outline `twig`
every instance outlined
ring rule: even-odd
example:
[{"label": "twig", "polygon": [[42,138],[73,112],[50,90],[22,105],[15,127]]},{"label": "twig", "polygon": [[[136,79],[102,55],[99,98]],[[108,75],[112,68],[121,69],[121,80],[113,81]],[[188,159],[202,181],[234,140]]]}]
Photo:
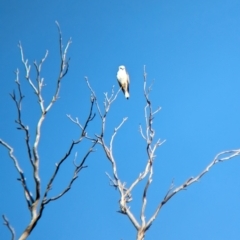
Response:
[{"label": "twig", "polygon": [[21,107],[22,101],[24,97],[24,96],[22,93],[21,87],[19,79],[19,70],[17,69],[15,73],[16,74],[16,78],[15,82],[17,85],[18,92],[19,96],[19,98],[18,100],[14,90],[12,94],[10,94],[10,95],[12,99],[15,103],[17,110],[17,119],[14,121],[20,126],[16,128],[19,130],[23,130],[25,133],[25,139],[28,155],[30,161],[33,166],[32,152],[31,154],[30,139],[29,128],[22,122],[21,111]]},{"label": "twig", "polygon": [[12,237],[11,239],[14,240],[15,238],[15,233],[13,228],[10,224],[8,220],[5,216],[6,215],[2,215],[3,220],[4,220],[3,224],[6,225],[10,232]]}]

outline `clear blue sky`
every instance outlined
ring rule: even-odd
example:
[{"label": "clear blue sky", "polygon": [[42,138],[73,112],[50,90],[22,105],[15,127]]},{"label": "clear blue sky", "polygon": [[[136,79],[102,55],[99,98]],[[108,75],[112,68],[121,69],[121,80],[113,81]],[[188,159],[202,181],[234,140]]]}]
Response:
[{"label": "clear blue sky", "polygon": [[[236,0],[188,1],[127,1],[123,0],[81,1],[24,1],[8,0],[0,3],[0,133],[0,137],[13,146],[30,185],[32,175],[24,147],[23,132],[17,131],[14,121],[16,117],[16,110],[9,94],[15,88],[14,81],[16,68],[20,69],[22,86],[24,90],[23,120],[30,128],[33,136],[36,122],[40,113],[36,98],[25,80],[17,44],[20,39],[29,61],[40,60],[48,48],[49,56],[43,67],[43,76],[47,85],[44,90],[45,102],[51,99],[56,80],[59,63],[58,52],[58,36],[55,20],[60,23],[65,44],[70,36],[73,41],[68,54],[71,58],[69,72],[63,82],[59,100],[47,117],[43,125],[43,133],[40,146],[41,162],[41,179],[45,185],[54,168],[54,164],[65,154],[69,142],[78,136],[78,130],[66,117],[67,113],[84,121],[89,104],[89,93],[84,80],[84,75],[88,77],[100,101],[103,102],[103,92],[109,92],[114,84],[117,88],[116,73],[119,65],[125,65],[130,73],[131,81],[130,92],[131,96],[128,102],[121,93],[116,101],[110,113],[107,128],[107,138],[124,117],[129,118],[120,131],[115,142],[115,154],[120,178],[129,185],[138,175],[146,163],[145,145],[138,131],[139,123],[144,124],[143,73],[143,65],[147,65],[148,81],[155,80],[151,97],[154,108],[161,105],[162,109],[153,122],[157,137],[168,140],[158,149],[153,180],[149,194],[147,209],[147,218],[151,215],[166,193],[173,177],[176,185],[197,174],[222,150],[240,148],[240,2]],[[193,185],[186,191],[179,193],[165,205],[146,235],[146,239],[186,240],[239,239],[240,205],[240,159],[236,158],[230,161],[217,165],[198,183]],[[46,239],[102,239],[106,240],[119,239],[129,240],[135,238],[136,232],[127,217],[117,213],[119,196],[117,191],[110,187],[105,172],[111,173],[110,165],[98,145],[96,152],[87,161],[88,168],[81,172],[71,191],[59,200],[47,206],[40,221],[29,239],[35,240]],[[18,236],[26,226],[30,218],[20,183],[16,180],[18,175],[4,147],[0,147],[0,214],[6,214]],[[72,176],[72,157],[65,164],[59,175],[51,193],[56,195]],[[140,198],[142,191],[142,185],[134,191],[134,200],[130,205],[134,213],[139,216]],[[10,239],[10,234],[4,225],[0,224],[0,239]],[[92,123],[90,133],[98,132],[99,126],[97,121]],[[80,157],[86,145],[76,147]]]}]

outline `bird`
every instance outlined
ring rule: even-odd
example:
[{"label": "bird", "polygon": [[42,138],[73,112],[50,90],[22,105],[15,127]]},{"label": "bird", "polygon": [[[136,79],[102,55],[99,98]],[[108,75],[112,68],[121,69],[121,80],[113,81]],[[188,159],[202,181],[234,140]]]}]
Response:
[{"label": "bird", "polygon": [[122,90],[124,94],[126,99],[128,99],[130,96],[129,91],[130,79],[125,67],[126,66],[121,65],[120,67],[119,65],[119,69],[117,73],[117,78],[119,85]]}]

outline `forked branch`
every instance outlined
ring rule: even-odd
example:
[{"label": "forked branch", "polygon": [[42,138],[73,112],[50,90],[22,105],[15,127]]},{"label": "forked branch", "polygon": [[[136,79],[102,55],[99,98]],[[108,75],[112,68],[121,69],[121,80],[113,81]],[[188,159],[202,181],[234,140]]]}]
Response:
[{"label": "forked branch", "polygon": [[210,164],[200,173],[195,177],[191,177],[184,182],[184,183],[179,186],[175,188],[174,187],[172,183],[171,186],[169,190],[162,201],[159,205],[155,211],[153,215],[149,220],[147,224],[148,229],[157,216],[159,212],[163,205],[167,203],[173,196],[182,190],[187,189],[190,185],[199,181],[206,173],[210,171],[210,170],[215,164],[229,160],[240,155],[240,149],[236,149],[238,150],[233,150],[225,151],[218,153]]},{"label": "forked branch", "polygon": [[[26,145],[29,161],[32,167],[35,192],[32,194],[27,186],[27,182],[22,169],[21,169],[19,161],[15,156],[13,147],[4,141],[0,139],[0,145],[4,146],[8,151],[10,159],[12,160],[16,169],[20,176],[18,180],[22,183],[24,194],[31,216],[31,220],[19,239],[22,240],[26,239],[30,234],[38,222],[42,215],[45,205],[62,197],[71,189],[72,185],[77,178],[80,171],[86,167],[85,163],[90,154],[94,151],[94,148],[97,143],[96,139],[87,136],[87,129],[90,122],[94,119],[95,115],[93,112],[93,106],[95,102],[94,98],[91,97],[89,115],[82,126],[79,121],[75,122],[69,115],[68,118],[80,127],[80,134],[78,139],[71,142],[66,153],[59,161],[56,165],[53,174],[48,183],[46,189],[41,198],[41,181],[39,173],[39,165],[40,161],[39,150],[39,145],[42,132],[42,125],[47,113],[59,97],[61,82],[65,75],[67,74],[69,66],[69,59],[66,57],[71,43],[71,38],[67,43],[65,48],[63,47],[62,40],[62,34],[58,23],[56,22],[59,34],[60,54],[60,67],[55,90],[51,101],[47,105],[44,101],[42,93],[44,82],[44,78],[42,78],[41,73],[42,68],[48,56],[48,50],[38,64],[35,60],[34,65],[36,73],[36,83],[33,82],[31,78],[31,67],[29,64],[27,59],[25,59],[22,45],[19,43],[21,58],[25,71],[25,77],[38,99],[38,103],[40,107],[41,113],[36,125],[36,132],[33,138],[33,144],[30,143],[30,138],[29,127],[23,123],[21,107],[24,97],[19,79],[19,70],[16,71],[16,79],[15,81],[17,85],[18,95],[14,92],[10,95],[16,106],[17,112],[17,118],[15,122],[18,124],[17,129],[24,131]],[[68,185],[56,196],[48,197],[50,191],[63,163],[69,158],[75,146],[81,143],[84,139],[92,141],[91,145],[79,163],[76,163],[77,153],[73,162],[74,166],[73,175],[69,181]],[[5,217],[4,218],[4,222],[8,228],[13,230]]]},{"label": "forked branch", "polygon": [[[60,168],[63,163],[70,155],[75,145],[80,144],[83,140],[87,138],[87,128],[89,123],[94,119],[95,115],[93,112],[94,99],[91,99],[91,102],[89,114],[85,122],[83,128],[82,126],[78,120],[77,120],[77,126],[81,129],[80,136],[78,140],[72,142],[69,147],[67,152],[63,158],[55,165],[55,170],[47,185],[43,198],[40,209],[40,213],[43,209],[45,205],[52,201],[56,200],[61,197],[70,190],[71,187],[73,183],[77,178],[79,173],[82,169],[86,167],[84,165],[88,157],[94,150],[94,148],[97,143],[96,139],[92,139],[92,145],[88,150],[83,158],[79,164],[76,164],[77,153],[75,154],[75,158],[73,162],[75,167],[74,171],[73,176],[68,185],[60,194],[54,197],[48,198],[47,197],[50,190]],[[69,119],[75,123],[76,123],[76,121],[73,120],[70,115],[67,115]]]},{"label": "forked branch", "polygon": [[[160,109],[159,107],[156,111],[152,111],[152,107],[151,103],[149,99],[149,93],[150,91],[146,89],[146,73],[144,68],[144,94],[146,102],[146,106],[144,109],[145,113],[146,131],[144,135],[140,125],[140,131],[142,136],[146,142],[147,146],[147,154],[148,158],[146,162],[146,165],[144,170],[129,187],[130,188],[126,187],[125,183],[120,180],[118,176],[117,165],[113,153],[113,143],[116,135],[118,131],[122,126],[127,119],[128,118],[123,118],[122,122],[115,128],[113,133],[110,139],[109,145],[105,142],[105,137],[106,119],[111,106],[116,99],[119,92],[119,90],[115,95],[113,89],[109,98],[107,92],[105,94],[103,111],[100,107],[96,97],[95,93],[89,83],[88,79],[86,78],[87,84],[96,102],[96,106],[100,117],[102,122],[101,131],[99,135],[97,135],[98,139],[98,143],[102,146],[108,160],[111,162],[113,178],[108,174],[110,181],[113,186],[118,189],[120,196],[119,204],[120,206],[120,213],[127,215],[139,234],[141,236],[140,232],[144,234],[144,228],[146,223],[145,218],[145,212],[147,200],[147,192],[152,180],[153,170],[152,168],[155,156],[155,151],[164,141],[157,140],[157,142],[153,144],[153,139],[155,134],[154,130],[152,126],[153,122],[153,117]],[[148,178],[146,185],[143,191],[143,199],[141,211],[140,215],[141,225],[137,220],[137,219],[131,211],[128,205],[129,202],[132,201],[132,191],[135,186],[146,177]]]},{"label": "forked branch", "polygon": [[113,179],[107,174],[113,186],[117,188],[120,194],[120,198],[119,202],[120,206],[120,210],[119,212],[128,216],[131,221],[137,230],[140,226],[138,222],[130,210],[130,206],[129,208],[126,204],[132,200],[131,194],[129,192],[127,193],[128,190],[123,182],[119,179],[118,175],[116,162],[113,155],[113,142],[116,135],[118,131],[122,126],[127,119],[128,118],[123,118],[122,122],[120,123],[118,127],[116,127],[110,141],[109,146],[106,143],[104,138],[105,136],[105,131],[106,119],[111,106],[116,99],[121,89],[120,89],[115,93],[113,88],[110,96],[106,93],[103,95],[105,96],[104,101],[104,108],[102,112],[96,96],[96,95],[91,86],[87,78],[85,78],[86,81],[92,95],[95,100],[96,106],[98,110],[98,112],[102,122],[101,125],[101,129],[100,134],[96,135],[98,140],[98,144],[102,146],[107,158],[111,163],[111,164],[113,171]]},{"label": "forked branch", "polygon": [[11,234],[11,239],[14,240],[15,240],[15,233],[13,228],[10,224],[8,220],[5,216],[6,215],[2,215],[3,221],[4,221],[3,224],[6,225],[6,226],[9,230]]}]

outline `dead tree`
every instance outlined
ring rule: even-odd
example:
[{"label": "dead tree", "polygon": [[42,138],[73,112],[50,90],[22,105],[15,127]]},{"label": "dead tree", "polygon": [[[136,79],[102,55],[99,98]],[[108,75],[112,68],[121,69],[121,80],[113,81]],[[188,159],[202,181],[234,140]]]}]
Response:
[{"label": "dead tree", "polygon": [[[61,192],[55,196],[49,196],[50,191],[54,183],[54,181],[62,165],[69,157],[76,145],[80,144],[83,140],[88,139],[87,130],[89,124],[95,116],[93,112],[93,107],[95,99],[91,97],[88,116],[83,125],[81,125],[78,119],[74,119],[69,115],[67,116],[73,123],[77,125],[80,131],[79,138],[71,142],[67,148],[66,152],[60,160],[56,163],[55,168],[45,190],[41,187],[41,177],[39,171],[39,164],[41,159],[41,155],[39,152],[39,147],[42,131],[42,125],[47,116],[47,114],[51,109],[57,100],[58,100],[62,81],[69,69],[69,60],[67,55],[71,42],[70,38],[65,47],[63,47],[62,38],[62,34],[58,23],[56,22],[59,34],[60,58],[60,66],[54,94],[51,101],[47,104],[45,102],[42,93],[44,85],[44,79],[41,75],[42,66],[45,62],[48,55],[48,50],[39,63],[35,62],[33,63],[36,74],[36,83],[34,83],[31,77],[31,67],[24,55],[23,48],[20,42],[18,46],[20,50],[21,58],[25,71],[25,77],[37,98],[41,114],[35,126],[35,136],[30,136],[29,126],[24,123],[22,119],[22,111],[21,107],[23,102],[24,97],[19,75],[19,69],[15,70],[16,78],[15,82],[17,87],[17,94],[14,90],[10,95],[16,106],[17,113],[17,117],[15,121],[17,125],[17,129],[22,131],[25,138],[25,142],[29,163],[31,166],[33,174],[32,180],[34,184],[34,189],[30,189],[23,170],[21,167],[21,162],[14,153],[15,149],[8,143],[2,139],[0,139],[0,143],[8,152],[9,156],[13,163],[15,168],[19,175],[18,179],[22,186],[25,198],[31,217],[27,226],[18,239],[22,240],[26,239],[31,233],[38,223],[47,204],[60,198],[70,190],[74,182],[78,177],[79,172],[86,167],[85,164],[86,160],[96,144],[96,141],[92,143],[79,163],[76,163],[76,154],[73,162],[74,166],[73,174],[70,178],[67,186],[63,186]],[[13,228],[7,218],[3,215],[4,224],[6,225],[12,235],[12,239],[15,239],[15,233]],[[30,139],[33,139],[33,144],[31,144]]]},{"label": "dead tree", "polygon": [[[112,167],[112,176],[108,175],[111,185],[118,190],[120,196],[119,203],[119,212],[127,216],[135,228],[137,233],[136,240],[143,240],[148,229],[149,229],[159,213],[163,205],[164,205],[176,194],[185,189],[192,184],[197,182],[201,178],[217,163],[229,160],[239,155],[240,155],[240,149],[225,151],[218,153],[209,165],[195,177],[188,178],[184,183],[179,186],[175,187],[173,181],[164,198],[162,199],[152,215],[149,219],[146,220],[145,213],[147,202],[147,193],[153,178],[153,171],[157,148],[161,146],[166,140],[154,140],[155,132],[153,125],[154,116],[161,110],[160,106],[157,110],[153,110],[151,101],[149,96],[151,91],[151,86],[147,88],[147,74],[144,67],[143,85],[144,89],[144,96],[146,103],[144,110],[145,121],[146,125],[144,129],[140,125],[139,131],[141,136],[146,143],[147,158],[145,167],[132,183],[127,186],[125,182],[119,178],[116,161],[113,152],[113,143],[117,133],[127,119],[128,118],[123,118],[122,122],[115,128],[108,144],[105,139],[106,120],[111,107],[113,103],[116,99],[120,90],[120,88],[115,94],[113,89],[111,95],[105,94],[103,110],[102,111],[96,95],[86,77],[86,81],[94,99],[101,121],[101,129],[100,134],[96,135],[99,143],[102,147]],[[139,211],[140,219],[137,218],[130,209],[129,205],[132,200],[132,191],[143,179],[147,180],[145,186],[142,191],[142,205]]]}]

